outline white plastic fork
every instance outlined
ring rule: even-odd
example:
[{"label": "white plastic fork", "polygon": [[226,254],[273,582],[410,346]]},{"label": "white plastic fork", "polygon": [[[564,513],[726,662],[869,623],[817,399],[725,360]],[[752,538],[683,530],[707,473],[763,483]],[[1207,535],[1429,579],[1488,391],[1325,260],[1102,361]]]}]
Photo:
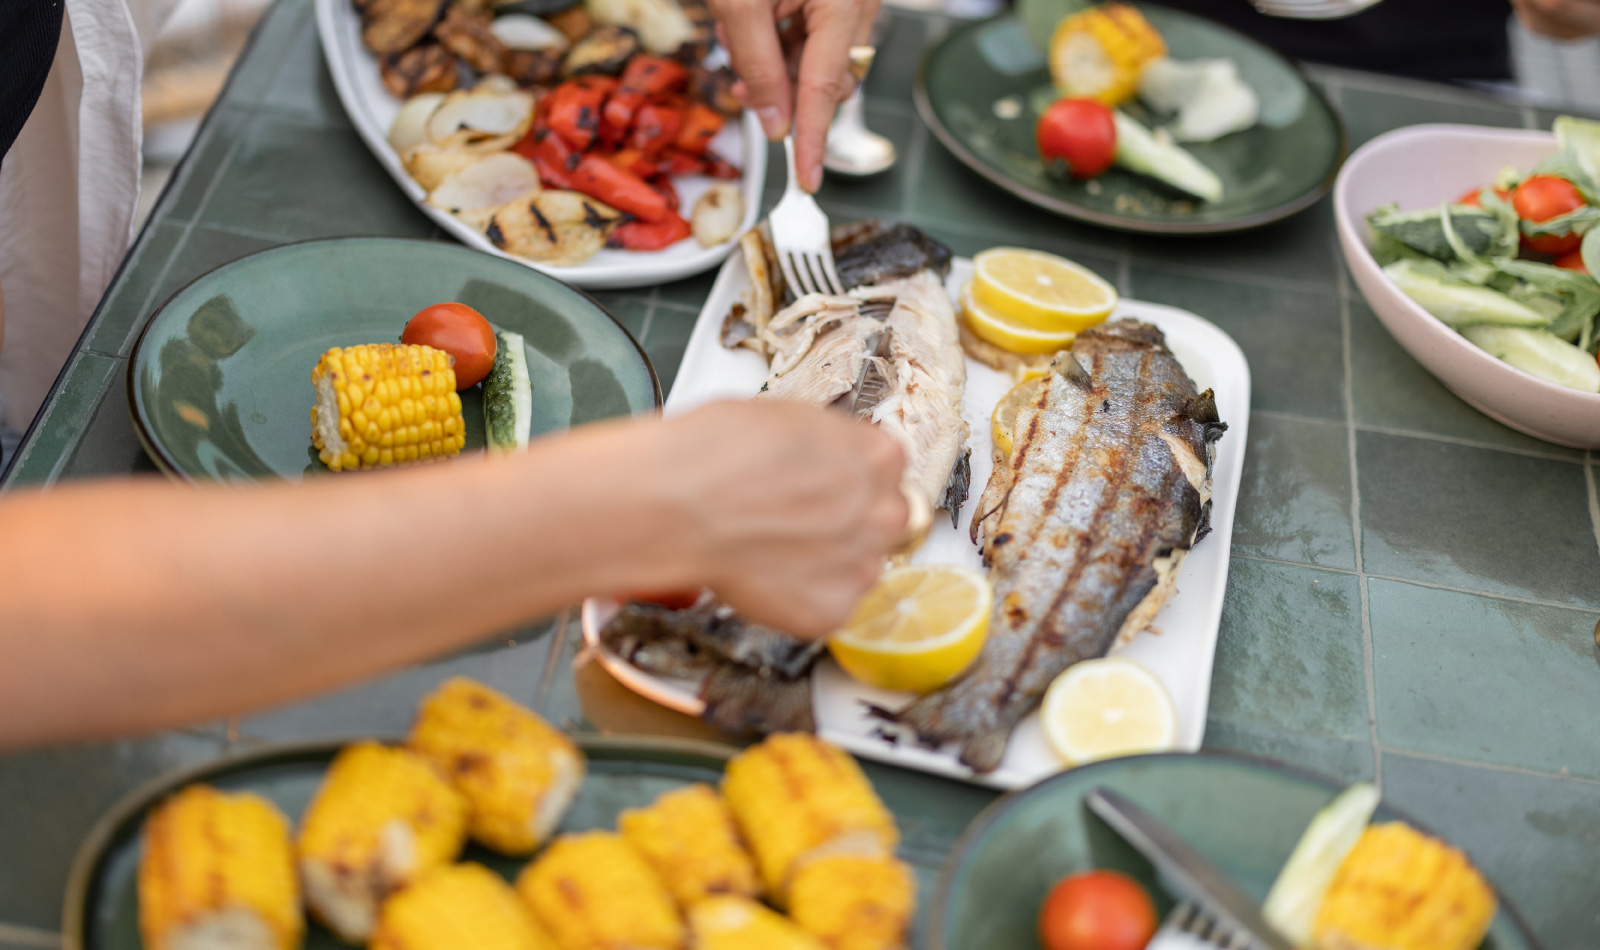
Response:
[{"label": "white plastic fork", "polygon": [[782,274],[796,297],[809,293],[842,294],[844,290],[836,271],[830,242],[828,218],[813,198],[800,187],[796,173],[793,141],[791,136],[784,139],[788,176],[788,183],[783,197],[768,217],[772,240]]},{"label": "white plastic fork", "polygon": [[1207,914],[1198,903],[1186,900],[1174,906],[1155,935],[1148,944],[1147,950],[1251,950],[1256,943],[1248,934],[1229,932],[1214,918]]},{"label": "white plastic fork", "polygon": [[1361,12],[1377,4],[1380,0],[1251,0],[1252,5],[1261,13],[1274,17],[1298,19],[1321,20],[1344,18]]}]

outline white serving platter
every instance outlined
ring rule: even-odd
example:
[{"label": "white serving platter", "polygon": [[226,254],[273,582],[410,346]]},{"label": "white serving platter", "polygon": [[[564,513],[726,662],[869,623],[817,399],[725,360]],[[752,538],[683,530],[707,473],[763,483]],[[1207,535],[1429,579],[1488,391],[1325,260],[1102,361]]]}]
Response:
[{"label": "white serving platter", "polygon": [[[577,266],[546,265],[510,255],[495,247],[483,234],[448,213],[425,204],[426,192],[408,175],[386,137],[402,102],[382,85],[377,58],[361,44],[359,15],[350,0],[316,0],[316,18],[322,46],[339,97],[359,135],[409,199],[435,222],[467,246],[521,263],[580,287],[606,289],[650,286],[702,273],[725,259],[737,242],[731,240],[707,249],[690,239],[659,251],[647,252],[604,249]],[[747,111],[742,122],[730,122],[712,143],[713,150],[743,171],[740,183],[745,203],[744,220],[737,234],[751,227],[757,219],[765,177],[766,143],[758,121]],[[705,176],[682,176],[673,179],[685,214],[714,182]]]},{"label": "white serving platter", "polygon": [[[1163,305],[1123,299],[1111,318],[1136,317],[1162,328],[1171,349],[1200,389],[1213,388],[1220,416],[1230,427],[1217,446],[1213,480],[1212,530],[1181,565],[1176,593],[1159,612],[1152,627],[1116,652],[1143,663],[1166,684],[1178,712],[1178,750],[1197,751],[1204,735],[1213,661],[1226,585],[1235,506],[1242,471],[1250,402],[1250,368],[1236,343],[1218,327],[1187,311]],[[954,749],[930,750],[919,746],[908,733],[869,715],[867,703],[899,709],[912,695],[873,689],[851,679],[826,656],[812,674],[818,734],[863,757],[1003,788],[1025,787],[1065,766],[1046,741],[1035,712],[1015,730],[1000,768],[978,775],[958,762]],[[693,331],[664,411],[676,414],[717,399],[753,397],[768,375],[765,359],[748,349],[728,350],[719,341],[723,317],[750,285],[740,252],[725,262]],[[963,413],[970,427],[971,495],[955,528],[942,513],[928,539],[912,557],[913,562],[982,565],[979,553],[968,537],[972,510],[992,471],[990,414],[1013,383],[1011,378],[969,358]],[[582,625],[586,642],[601,664],[628,688],[669,708],[697,716],[703,712],[696,681],[666,679],[640,670],[600,645],[599,632],[619,608],[612,598],[591,598],[582,606]],[[972,275],[971,260],[956,258],[946,285],[953,298]]]}]

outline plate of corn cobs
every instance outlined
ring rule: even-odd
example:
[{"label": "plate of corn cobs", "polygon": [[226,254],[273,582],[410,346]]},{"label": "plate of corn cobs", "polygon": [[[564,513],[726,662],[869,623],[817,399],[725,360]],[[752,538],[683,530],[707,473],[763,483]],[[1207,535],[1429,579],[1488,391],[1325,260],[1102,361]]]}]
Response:
[{"label": "plate of corn cobs", "polygon": [[[195,480],[287,479],[453,458],[493,449],[517,450],[535,436],[581,423],[652,410],[662,401],[654,370],[633,337],[590,297],[540,272],[472,250],[444,243],[374,238],[349,238],[282,246],[235,261],[197,279],[154,314],[135,347],[129,367],[130,407],[142,444],[160,467],[177,477]],[[441,304],[470,313],[483,331],[479,348],[457,352],[439,338],[412,336],[412,323]]]},{"label": "plate of corn cobs", "polygon": [[599,950],[628,947],[637,950],[894,950],[907,946],[917,890],[912,868],[895,856],[900,831],[861,768],[847,753],[809,735],[780,735],[744,750],[679,740],[567,736],[528,709],[476,681],[456,677],[423,699],[410,733],[397,741],[323,742],[258,750],[172,777],[131,795],[94,829],[77,857],[66,902],[65,945],[72,949],[189,948],[193,950],[286,950],[361,945],[380,950]]}]

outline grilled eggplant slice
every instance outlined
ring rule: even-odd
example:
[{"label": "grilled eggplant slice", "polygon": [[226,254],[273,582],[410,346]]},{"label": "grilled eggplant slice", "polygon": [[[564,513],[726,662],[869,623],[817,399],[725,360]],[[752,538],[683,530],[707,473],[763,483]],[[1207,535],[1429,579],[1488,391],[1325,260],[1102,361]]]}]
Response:
[{"label": "grilled eggplant slice", "polygon": [[456,58],[436,43],[425,43],[383,58],[380,63],[380,75],[387,90],[398,98],[408,99],[427,93],[443,94],[453,91],[459,82],[459,70]]},{"label": "grilled eggplant slice", "polygon": [[381,56],[389,56],[406,52],[421,42],[443,13],[448,0],[372,0],[363,10],[362,40],[369,50]]},{"label": "grilled eggplant slice", "polygon": [[583,9],[582,0],[490,0],[497,14],[506,14],[517,13],[546,18],[556,14],[575,9]]},{"label": "grilled eggplant slice", "polygon": [[[585,4],[579,3],[571,7],[545,16],[546,20],[564,34],[571,43],[576,43],[591,32],[595,26],[595,22],[589,13]],[[536,12],[531,10],[523,12]]]},{"label": "grilled eggplant slice", "polygon": [[613,208],[577,192],[558,190],[546,190],[530,199],[511,202],[496,211],[486,227],[486,235],[495,246],[513,255],[551,264],[568,265],[580,263],[604,247],[608,235],[623,219],[622,214]]},{"label": "grilled eggplant slice", "polygon": [[619,75],[628,60],[640,50],[639,35],[633,30],[619,25],[605,25],[594,30],[573,45],[565,57],[562,68],[562,77],[597,74],[610,75]]},{"label": "grilled eggplant slice", "polygon": [[501,63],[501,72],[525,89],[555,83],[559,75],[562,61],[562,52],[547,48],[534,50],[508,49]]},{"label": "grilled eggplant slice", "polygon": [[507,49],[497,37],[491,27],[491,17],[485,12],[471,11],[455,4],[433,28],[433,34],[442,46],[480,74],[497,72]]},{"label": "grilled eggplant slice", "polygon": [[701,100],[726,117],[733,118],[741,112],[743,105],[733,92],[738,76],[727,66],[711,69],[697,63],[690,66],[690,86],[698,95]]}]

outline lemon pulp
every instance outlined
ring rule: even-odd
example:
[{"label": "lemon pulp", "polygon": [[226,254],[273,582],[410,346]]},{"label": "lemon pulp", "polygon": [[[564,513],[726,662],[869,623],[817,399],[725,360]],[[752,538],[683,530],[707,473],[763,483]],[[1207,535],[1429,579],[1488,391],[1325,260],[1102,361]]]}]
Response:
[{"label": "lemon pulp", "polygon": [[1176,743],[1177,721],[1174,705],[1163,683],[1152,673],[1136,661],[1118,656],[1084,661],[1067,668],[1048,688],[1040,713],[1049,744],[1070,764],[1077,765],[1110,757],[1171,750]]},{"label": "lemon pulp", "polygon": [[910,565],[889,570],[858,604],[848,622],[829,639],[830,652],[846,673],[867,684],[888,689],[925,693],[941,687],[965,670],[983,648],[992,608],[992,592],[987,578],[980,570],[950,565]]},{"label": "lemon pulp", "polygon": [[1093,271],[1066,259],[1040,251],[1001,247],[980,252],[974,259],[973,298],[986,310],[1023,326],[1050,333],[1077,332],[1103,321],[1117,305],[1118,295],[1111,285]]},{"label": "lemon pulp", "polygon": [[993,443],[1003,456],[1010,456],[1013,446],[1013,432],[1016,418],[1020,409],[1035,399],[1043,385],[1043,375],[1028,378],[1014,386],[996,405],[991,417]]},{"label": "lemon pulp", "polygon": [[1075,336],[1075,331],[1056,332],[1039,330],[1035,327],[1020,323],[992,310],[974,298],[973,284],[969,283],[963,291],[961,298],[962,317],[972,332],[980,338],[998,347],[1015,353],[1032,354],[1050,353],[1070,346]]}]

